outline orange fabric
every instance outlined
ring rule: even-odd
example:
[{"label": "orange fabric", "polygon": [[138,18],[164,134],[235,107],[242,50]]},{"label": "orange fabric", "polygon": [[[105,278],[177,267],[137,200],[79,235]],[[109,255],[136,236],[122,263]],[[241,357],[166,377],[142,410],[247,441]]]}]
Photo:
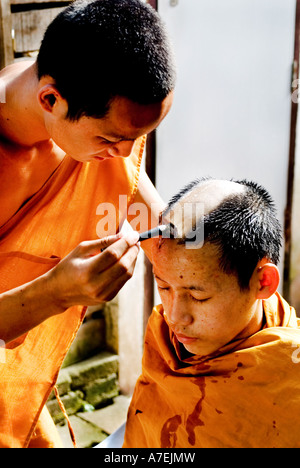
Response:
[{"label": "orange fabric", "polygon": [[69,431],[74,448],[78,448],[77,446],[75,434],[73,429],[68,415],[63,403],[60,397],[57,387],[55,385],[54,390],[54,392],[58,403],[61,410],[66,420],[68,425]]},{"label": "orange fabric", "polygon": [[[101,225],[102,232],[99,232],[100,215],[96,214],[98,205],[102,203],[112,203],[118,210],[119,206],[119,195],[123,195],[129,204],[132,203],[137,189],[140,165],[145,142],[145,137],[136,142],[131,157],[124,159],[120,158],[103,162],[79,163],[66,156],[62,163],[45,184],[0,230],[0,293],[30,281],[43,274],[53,267],[82,241],[95,239],[112,233],[116,230],[105,231],[106,225]],[[0,447],[19,448],[27,447],[42,410],[52,389],[55,384],[60,367],[82,321],[85,313],[85,307],[73,307],[63,314],[52,317],[23,336],[7,345],[5,351],[5,363],[0,362]],[[117,222],[126,218],[126,203],[122,203]]]},{"label": "orange fabric", "polygon": [[247,339],[231,343],[213,356],[202,358],[195,356],[183,360],[179,344],[164,320],[162,306],[156,307],[150,317],[145,339],[145,345],[142,374],[137,383],[129,410],[124,444],[124,448],[273,448],[300,448],[300,360],[295,357],[300,355],[300,320],[296,318],[295,311],[277,294],[264,303],[265,316],[267,325],[263,329]]},{"label": "orange fabric", "polygon": [[63,448],[63,444],[56,427],[54,423],[46,406],[44,406],[32,436],[29,443],[28,448]]}]

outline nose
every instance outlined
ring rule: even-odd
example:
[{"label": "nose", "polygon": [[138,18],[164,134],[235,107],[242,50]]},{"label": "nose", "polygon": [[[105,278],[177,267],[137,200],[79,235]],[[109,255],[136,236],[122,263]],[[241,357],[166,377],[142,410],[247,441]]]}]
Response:
[{"label": "nose", "polygon": [[175,295],[169,302],[167,309],[165,311],[169,325],[176,331],[177,327],[180,329],[189,325],[193,323],[193,317],[188,309],[187,301],[185,301],[183,296]]},{"label": "nose", "polygon": [[126,157],[130,156],[131,153],[135,142],[135,140],[123,140],[121,141],[116,143],[111,146],[108,151],[111,156],[116,157]]}]

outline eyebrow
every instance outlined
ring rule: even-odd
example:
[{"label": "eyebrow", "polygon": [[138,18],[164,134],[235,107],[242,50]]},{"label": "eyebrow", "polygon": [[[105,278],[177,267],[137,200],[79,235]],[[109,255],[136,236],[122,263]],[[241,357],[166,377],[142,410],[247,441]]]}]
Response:
[{"label": "eyebrow", "polygon": [[189,287],[185,287],[182,289],[193,290],[205,292],[205,288],[200,286],[193,286]]},{"label": "eyebrow", "polygon": [[[188,287],[183,287],[183,289],[188,290],[192,290],[204,292],[206,291],[204,287],[200,286],[193,286],[195,285]],[[168,284],[167,282],[162,279],[157,275],[154,273],[155,278],[167,284]]]},{"label": "eyebrow", "polygon": [[135,139],[133,138],[129,138],[123,135],[112,133],[106,136],[99,136],[99,138],[102,138],[108,141],[111,141],[111,139],[115,139],[119,141],[135,141]]},{"label": "eyebrow", "polygon": [[165,281],[159,277],[159,276],[154,273],[153,273],[155,278],[163,282],[167,282]]}]

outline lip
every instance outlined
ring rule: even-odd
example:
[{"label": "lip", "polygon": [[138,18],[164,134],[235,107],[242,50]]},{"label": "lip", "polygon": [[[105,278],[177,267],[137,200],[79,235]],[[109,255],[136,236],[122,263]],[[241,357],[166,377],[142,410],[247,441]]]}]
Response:
[{"label": "lip", "polygon": [[97,160],[102,161],[109,159],[114,159],[114,156],[111,156],[107,154],[104,156],[97,155],[93,156],[93,159]]},{"label": "lip", "polygon": [[198,338],[192,337],[190,337],[182,334],[178,334],[174,332],[175,335],[178,341],[183,344],[190,344],[196,341],[197,339]]}]

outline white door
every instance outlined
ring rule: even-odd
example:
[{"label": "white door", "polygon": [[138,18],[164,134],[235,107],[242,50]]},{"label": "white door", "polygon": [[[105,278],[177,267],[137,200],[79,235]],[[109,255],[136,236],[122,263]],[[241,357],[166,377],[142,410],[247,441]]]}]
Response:
[{"label": "white door", "polygon": [[280,219],[283,224],[286,204],[291,102],[291,82],[294,47],[296,0],[158,0],[159,13],[165,21],[174,45],[178,71],[178,79],[173,108],[157,132],[156,184],[159,192],[166,201],[185,184],[200,176],[210,176],[224,178],[245,178],[254,180],[267,188],[276,201]]}]

